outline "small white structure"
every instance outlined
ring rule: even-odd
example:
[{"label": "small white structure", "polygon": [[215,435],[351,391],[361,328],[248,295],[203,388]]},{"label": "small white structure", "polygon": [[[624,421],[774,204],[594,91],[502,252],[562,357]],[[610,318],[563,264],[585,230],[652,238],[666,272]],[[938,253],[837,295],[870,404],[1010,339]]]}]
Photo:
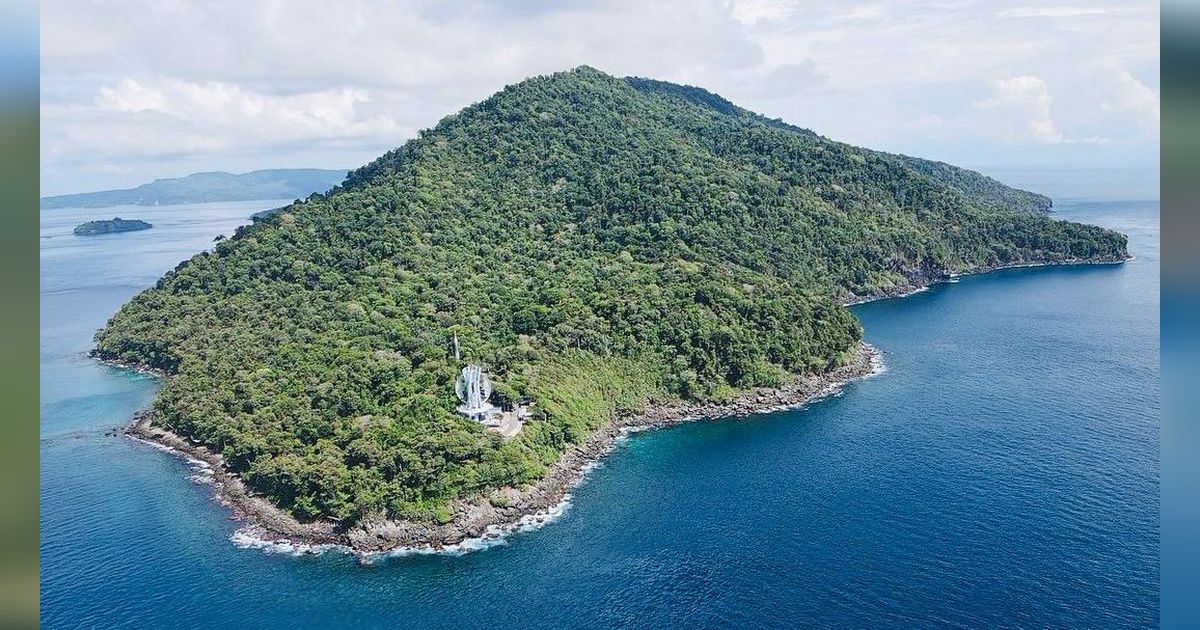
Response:
[{"label": "small white structure", "polygon": [[463,368],[460,375],[455,384],[455,391],[462,404],[457,407],[458,412],[472,419],[486,423],[490,416],[498,410],[488,402],[492,392],[492,384],[480,366],[473,364],[469,364]]},{"label": "small white structure", "polygon": [[479,365],[470,364],[463,368],[455,384],[455,391],[461,403],[456,409],[459,413],[482,424],[486,428],[501,434],[506,439],[515,436],[522,428],[526,419],[530,416],[527,406],[518,406],[510,411],[505,411],[488,402],[492,392],[492,384]]}]

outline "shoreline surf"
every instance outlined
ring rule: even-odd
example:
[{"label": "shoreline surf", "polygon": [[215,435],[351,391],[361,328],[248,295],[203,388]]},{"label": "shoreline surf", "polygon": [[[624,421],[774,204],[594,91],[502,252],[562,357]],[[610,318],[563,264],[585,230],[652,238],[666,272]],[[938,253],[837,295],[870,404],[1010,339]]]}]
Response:
[{"label": "shoreline surf", "polygon": [[[713,421],[797,408],[840,392],[846,384],[885,372],[880,351],[863,340],[848,364],[824,374],[800,376],[778,388],[754,388],[722,403],[677,402],[653,406],[640,413],[617,416],[582,442],[567,450],[540,481],[526,488],[506,488],[455,502],[451,520],[443,525],[374,518],[344,529],[329,521],[301,523],[265,498],[252,492],[236,474],[226,469],[221,456],[177,434],[153,425],[152,411],[138,411],[132,423],[121,429],[126,435],[182,457],[202,469],[203,483],[213,485],[215,499],[233,512],[232,517],[244,524],[229,538],[236,546],[297,555],[316,554],[335,549],[353,554],[366,563],[379,558],[432,553],[458,555],[499,545],[510,535],[539,528],[559,518],[570,507],[571,490],[580,485],[612,449],[631,434],[698,421]],[[1132,257],[1115,260],[1075,260],[998,265],[934,278],[915,279],[912,285],[845,303],[849,306],[913,295],[941,283],[957,281],[961,277],[1008,269],[1096,264],[1122,264]],[[159,370],[109,361],[111,365],[170,378]]]},{"label": "shoreline surf", "polygon": [[202,483],[213,486],[216,500],[231,510],[233,518],[243,523],[230,539],[239,546],[298,554],[319,553],[338,547],[368,561],[377,557],[429,553],[460,554],[493,546],[512,534],[537,529],[560,517],[570,506],[571,494],[615,447],[631,434],[698,421],[712,421],[768,413],[803,406],[840,392],[846,384],[881,373],[884,369],[879,350],[862,341],[849,364],[823,374],[800,376],[779,387],[750,389],[726,401],[701,403],[684,401],[650,407],[640,413],[619,415],[579,444],[567,450],[542,480],[526,488],[505,488],[456,502],[451,520],[444,525],[371,518],[344,530],[329,522],[302,523],[247,487],[237,475],[226,468],[220,455],[179,435],[154,425],[152,411],[141,410],[123,431],[129,437],[181,457],[198,470],[190,477],[202,477]]}]

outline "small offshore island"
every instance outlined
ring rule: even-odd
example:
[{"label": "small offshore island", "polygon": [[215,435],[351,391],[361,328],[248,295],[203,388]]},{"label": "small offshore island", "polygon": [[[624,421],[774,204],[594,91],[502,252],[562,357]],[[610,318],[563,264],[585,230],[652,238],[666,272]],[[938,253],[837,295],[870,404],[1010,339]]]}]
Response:
[{"label": "small offshore island", "polygon": [[86,236],[152,229],[153,225],[141,220],[126,220],[116,216],[112,220],[94,220],[83,223],[74,228],[73,233],[79,236]]},{"label": "small offshore island", "polygon": [[267,214],[184,263],[125,305],[96,336],[96,358],[162,374],[166,383],[151,409],[138,415],[128,432],[208,463],[222,497],[260,538],[345,546],[365,554],[403,547],[446,547],[474,537],[497,536],[554,508],[588,467],[628,431],[802,404],[879,369],[879,358],[847,304],[900,295],[960,275],[1018,266],[1120,262],[1128,258],[1125,235],[1099,227],[1053,219],[1049,199],[950,165],[846,145],[753,113],[703,89],[638,78],[620,78],[583,68],[526,80],[460,112],[350,175],[339,187]]}]

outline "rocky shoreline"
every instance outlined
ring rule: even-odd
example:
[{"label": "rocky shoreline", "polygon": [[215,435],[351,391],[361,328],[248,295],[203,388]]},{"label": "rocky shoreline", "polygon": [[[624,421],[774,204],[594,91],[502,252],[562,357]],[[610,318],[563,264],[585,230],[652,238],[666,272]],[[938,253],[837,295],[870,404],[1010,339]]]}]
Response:
[{"label": "rocky shoreline", "polygon": [[869,295],[846,294],[843,303],[846,307],[880,300],[905,297],[928,289],[934,285],[955,280],[959,278],[1011,269],[1070,266],[1083,265],[1105,265],[1120,264],[1132,260],[1132,256],[1127,255],[1123,257],[1074,258],[1049,261],[1025,261],[994,265],[980,266],[964,272],[947,272],[943,270],[923,269],[907,269],[905,273],[909,280],[907,284],[896,286],[884,291]]},{"label": "rocky shoreline", "polygon": [[[666,427],[693,421],[737,417],[795,407],[837,392],[846,383],[869,376],[883,369],[879,350],[862,341],[848,364],[824,374],[799,377],[777,388],[755,388],[724,402],[699,403],[683,401],[613,418],[607,425],[567,451],[539,482],[527,488],[505,488],[456,503],[450,521],[444,524],[419,523],[368,517],[348,528],[327,520],[304,524],[248,488],[237,475],[227,470],[221,455],[152,423],[153,412],[148,410],[136,413],[134,421],[123,430],[126,434],[201,463],[211,477],[217,500],[231,509],[233,518],[243,523],[242,537],[256,546],[276,545],[295,550],[315,550],[335,545],[363,557],[390,552],[432,551],[466,549],[473,540],[485,545],[514,531],[539,526],[560,513],[570,491],[621,438],[633,432]],[[949,273],[938,270],[908,270],[909,284],[870,296],[847,295],[846,306],[905,296],[963,276],[1013,268],[1095,264],[1120,264],[1130,257],[1107,259],[1070,259],[1057,261],[1025,262],[983,267],[962,273]],[[167,377],[161,371],[110,361],[114,365]]]},{"label": "rocky shoreline", "polygon": [[244,523],[243,535],[262,545],[274,544],[294,549],[316,549],[333,544],[364,556],[394,551],[455,549],[467,541],[497,539],[515,530],[538,526],[560,511],[563,503],[592,466],[612,450],[616,443],[628,433],[666,427],[693,421],[745,416],[798,406],[839,391],[846,383],[872,375],[883,367],[878,350],[863,341],[847,364],[824,374],[799,377],[776,388],[755,388],[722,403],[681,402],[651,407],[642,413],[619,415],[583,442],[567,450],[543,479],[528,488],[505,488],[455,504],[450,521],[443,525],[367,518],[347,529],[329,521],[302,523],[247,487],[237,475],[227,470],[220,455],[185,438],[153,424],[153,411],[139,411],[124,433],[200,463],[210,473],[218,501],[231,509],[233,518]]}]

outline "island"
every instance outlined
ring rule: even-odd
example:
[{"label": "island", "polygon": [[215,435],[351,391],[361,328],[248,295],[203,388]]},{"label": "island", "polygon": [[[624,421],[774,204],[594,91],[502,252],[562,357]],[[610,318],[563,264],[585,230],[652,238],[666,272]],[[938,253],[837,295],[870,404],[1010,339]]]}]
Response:
[{"label": "island", "polygon": [[110,220],[95,220],[82,223],[74,228],[73,233],[80,236],[86,236],[151,229],[153,224],[140,220],[128,220],[117,217]]},{"label": "island", "polygon": [[588,467],[628,431],[799,405],[879,368],[879,353],[869,345],[848,303],[899,295],[960,275],[1014,266],[1121,262],[1128,257],[1124,234],[1052,217],[1050,199],[947,164],[855,147],[747,110],[701,88],[633,77],[619,78],[586,66],[521,82],[441,120],[434,128],[354,171],[336,188],[272,212],[181,264],[123,306],[96,336],[95,357],[163,375],[163,390],[127,431],[211,464],[222,498],[258,537],[316,544],[338,544],[366,554],[401,547],[447,547],[471,538],[494,536],[551,512]]}]

